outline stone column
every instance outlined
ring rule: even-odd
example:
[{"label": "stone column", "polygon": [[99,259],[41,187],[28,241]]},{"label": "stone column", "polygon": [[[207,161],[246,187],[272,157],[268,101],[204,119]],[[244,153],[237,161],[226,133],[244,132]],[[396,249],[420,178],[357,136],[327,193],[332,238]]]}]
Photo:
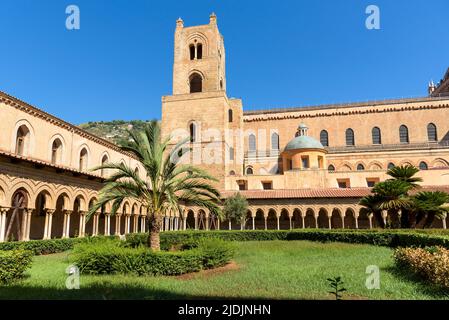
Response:
[{"label": "stone column", "polygon": [[30,239],[30,232],[31,220],[33,209],[25,209],[24,212],[24,222],[25,220],[23,232],[22,238],[23,236],[23,241],[29,241]]},{"label": "stone column", "polygon": [[369,227],[371,230],[373,225],[372,222],[372,215],[370,215],[368,216],[369,222]]},{"label": "stone column", "polygon": [[331,220],[331,216],[328,216],[328,228],[331,229],[332,229],[331,223],[332,221]]},{"label": "stone column", "polygon": [[277,230],[280,230],[280,217],[279,216],[275,217],[277,218]]},{"label": "stone column", "polygon": [[255,218],[256,217],[252,216],[252,230],[255,230]]},{"label": "stone column", "polygon": [[69,238],[70,236],[70,218],[72,211],[64,211],[64,218],[63,233],[62,238]]},{"label": "stone column", "polygon": [[99,218],[100,214],[99,213],[95,213],[93,216],[93,230],[92,234],[93,236],[97,236],[99,232]]},{"label": "stone column", "polygon": [[315,223],[315,228],[319,229],[317,228],[319,228],[318,223],[318,215],[314,215]]},{"label": "stone column", "polygon": [[220,230],[220,220],[217,216],[217,230]]},{"label": "stone column", "polygon": [[442,220],[443,229],[446,229],[447,228],[446,223],[446,216],[444,216],[444,218]]},{"label": "stone column", "polygon": [[209,223],[210,217],[205,215],[205,226],[206,230],[209,230]]},{"label": "stone column", "polygon": [[86,231],[86,212],[82,211],[80,211],[80,232],[79,237],[85,237]]},{"label": "stone column", "polygon": [[6,223],[6,215],[9,210],[8,208],[0,208],[0,242],[4,242],[5,241]]},{"label": "stone column", "polygon": [[198,215],[196,215],[194,216],[195,220],[195,230],[198,230]]},{"label": "stone column", "polygon": [[125,234],[129,234],[130,232],[130,217],[129,215],[125,215]]},{"label": "stone column", "polygon": [[183,219],[183,230],[186,230],[187,228],[187,222],[186,224],[187,219],[185,216]]},{"label": "stone column", "polygon": [[264,225],[266,231],[267,229],[267,218],[268,217],[264,216]]},{"label": "stone column", "polygon": [[354,214],[355,222],[355,228],[358,229],[358,216],[355,216]]},{"label": "stone column", "polygon": [[305,216],[303,215],[301,215],[302,223],[302,229],[305,229]]},{"label": "stone column", "polygon": [[44,234],[43,239],[51,239],[52,222],[52,218],[55,211],[56,210],[47,210],[46,213],[44,230]]},{"label": "stone column", "polygon": [[105,214],[105,224],[104,235],[106,236],[110,236],[110,221],[111,215],[109,214]]},{"label": "stone column", "polygon": [[116,222],[115,231],[115,235],[120,235],[121,221],[121,216],[123,215],[119,214],[117,215],[116,216]]},{"label": "stone column", "polygon": [[289,226],[290,230],[294,229],[292,227],[292,218],[293,217],[289,216]]},{"label": "stone column", "polygon": [[134,218],[134,226],[133,231],[134,233],[138,233],[139,229],[138,231],[139,219],[139,215],[135,215]]},{"label": "stone column", "polygon": [[342,222],[342,228],[345,229],[345,227],[344,216],[341,216]]},{"label": "stone column", "polygon": [[140,232],[143,233],[145,232],[145,216],[142,216],[140,217],[141,221],[141,225]]}]

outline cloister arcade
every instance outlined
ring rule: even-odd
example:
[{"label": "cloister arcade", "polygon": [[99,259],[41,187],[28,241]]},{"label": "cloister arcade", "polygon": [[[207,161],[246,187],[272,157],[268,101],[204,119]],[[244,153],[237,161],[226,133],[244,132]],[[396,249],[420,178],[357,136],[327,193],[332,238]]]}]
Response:
[{"label": "cloister arcade", "polygon": [[[24,166],[20,168],[20,175],[14,174],[13,165],[2,162],[0,180],[0,242],[16,240],[25,241],[43,239],[78,237],[101,235],[125,235],[129,233],[144,232],[148,231],[148,208],[135,201],[125,201],[115,215],[111,215],[111,206],[107,205],[100,209],[88,219],[87,214],[97,199],[98,193],[102,185],[98,178],[85,176],[71,176],[67,174],[48,174],[44,171]],[[359,198],[322,198],[312,199],[306,198],[284,199],[249,199],[249,207],[243,225],[235,221],[221,221],[206,209],[187,205],[181,213],[169,212],[162,219],[161,231],[184,230],[188,229],[203,230],[225,230],[230,229],[263,230],[283,230],[305,228],[344,229],[367,229],[376,227],[375,219],[364,211],[358,204]],[[434,228],[445,228],[446,224],[438,220]]]}]

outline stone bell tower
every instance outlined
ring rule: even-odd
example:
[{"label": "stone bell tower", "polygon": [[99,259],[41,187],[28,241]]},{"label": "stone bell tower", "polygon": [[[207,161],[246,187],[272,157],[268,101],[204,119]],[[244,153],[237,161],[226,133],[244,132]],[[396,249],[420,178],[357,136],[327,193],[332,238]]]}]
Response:
[{"label": "stone bell tower", "polygon": [[[226,176],[243,174],[243,161],[239,162],[243,147],[243,137],[234,138],[234,133],[243,127],[243,114],[241,100],[228,98],[226,92],[225,51],[223,37],[218,30],[216,14],[211,14],[209,24],[189,27],[185,27],[183,20],[179,18],[176,22],[174,49],[173,80],[173,95],[162,97],[162,136],[172,138],[172,145],[181,139],[179,132],[185,132],[185,136],[190,137],[190,163],[207,171],[218,179],[217,187],[223,191],[226,187]],[[233,139],[226,139],[230,131]]]},{"label": "stone bell tower", "polygon": [[199,92],[226,91],[225,64],[225,52],[223,38],[218,29],[216,15],[212,14],[208,25],[204,25],[185,28],[181,19],[178,19],[176,24],[174,57],[173,80],[173,95]]}]

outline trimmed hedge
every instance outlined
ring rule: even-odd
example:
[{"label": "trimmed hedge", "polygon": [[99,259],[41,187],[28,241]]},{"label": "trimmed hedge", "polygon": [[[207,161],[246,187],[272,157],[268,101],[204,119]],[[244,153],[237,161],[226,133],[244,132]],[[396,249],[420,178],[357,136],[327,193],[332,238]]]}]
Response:
[{"label": "trimmed hedge", "polygon": [[113,236],[109,237],[99,236],[94,237],[78,238],[53,239],[43,240],[35,240],[20,242],[6,242],[0,243],[0,251],[19,250],[24,250],[31,251],[35,255],[43,255],[57,253],[67,251],[73,249],[74,245],[79,243],[90,242],[99,240],[107,238],[116,238]]},{"label": "trimmed hedge", "polygon": [[[449,249],[449,234],[444,230],[382,230],[378,229],[368,230],[361,230],[339,229],[332,230],[320,229],[298,229],[294,230],[265,230],[227,231],[223,230],[219,231],[188,231],[166,232],[161,233],[161,249],[166,250],[181,243],[185,243],[202,238],[217,238],[232,241],[258,241],[281,240],[303,240],[329,242],[359,243],[392,247],[399,247],[416,246],[420,247],[431,246],[441,246]],[[73,249],[74,245],[85,242],[96,241],[95,239],[113,239],[118,237],[112,236],[99,236],[95,237],[42,240],[34,240],[26,242],[8,242],[0,243],[0,251],[5,250],[15,250],[20,249],[32,251],[36,255],[51,254],[65,251]],[[139,233],[137,234],[127,234],[126,239],[129,246],[134,247],[146,244],[148,233]]]},{"label": "trimmed hedge", "polygon": [[31,266],[33,253],[29,251],[23,250],[12,250],[8,251],[0,251],[0,284],[8,284],[15,280],[22,278],[25,271],[27,269]]},{"label": "trimmed hedge", "polygon": [[[279,230],[229,231],[195,231],[169,232],[161,234],[161,248],[168,249],[177,244],[204,238],[216,238],[229,241],[259,241],[282,240],[302,240],[326,242],[339,242],[363,244],[392,247],[405,247],[414,246],[418,247],[433,246],[441,246],[449,249],[449,237],[431,234],[409,232],[400,230],[395,231],[369,230],[331,230],[309,229],[299,229],[297,230]],[[126,237],[127,243],[131,246],[135,247],[146,244],[147,234],[128,234]]]},{"label": "trimmed hedge", "polygon": [[201,239],[194,244],[189,242],[188,249],[175,252],[166,251],[154,252],[142,246],[134,248],[124,246],[118,241],[110,240],[93,244],[86,243],[76,245],[73,252],[71,259],[79,268],[81,273],[98,275],[101,274],[123,274],[146,275],[178,275],[212,268],[224,265],[230,261],[234,252],[232,244],[218,239]]}]

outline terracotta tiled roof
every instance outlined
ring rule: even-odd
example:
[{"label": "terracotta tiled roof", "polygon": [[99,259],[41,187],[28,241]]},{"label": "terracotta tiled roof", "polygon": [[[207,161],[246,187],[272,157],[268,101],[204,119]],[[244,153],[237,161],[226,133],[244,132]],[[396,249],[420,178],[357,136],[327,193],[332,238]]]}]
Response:
[{"label": "terracotta tiled roof", "polygon": [[19,155],[0,150],[0,156],[4,156],[9,158],[27,162],[30,163],[47,167],[53,168],[55,169],[78,174],[93,178],[102,179],[104,179],[99,175],[97,175],[93,173],[84,171],[80,171],[72,168],[60,165],[52,164],[49,162],[44,161],[29,157]]},{"label": "terracotta tiled roof", "polygon": [[[328,188],[306,189],[291,189],[269,190],[256,190],[234,191],[225,191],[221,193],[223,198],[229,197],[239,192],[248,199],[294,199],[317,198],[360,198],[365,196],[371,194],[371,188],[364,187],[366,188]],[[449,184],[444,186],[424,186],[417,190],[419,191],[440,191],[449,192]]]}]

